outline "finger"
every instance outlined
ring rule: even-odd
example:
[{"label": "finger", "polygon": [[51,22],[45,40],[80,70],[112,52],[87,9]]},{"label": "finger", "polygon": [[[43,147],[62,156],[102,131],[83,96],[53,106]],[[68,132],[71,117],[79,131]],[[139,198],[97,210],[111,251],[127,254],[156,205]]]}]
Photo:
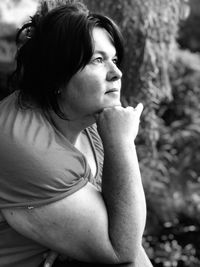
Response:
[{"label": "finger", "polygon": [[140,103],[136,106],[135,110],[136,110],[139,117],[140,117],[143,110],[143,105],[144,104]]},{"label": "finger", "polygon": [[53,251],[50,251],[47,255],[46,259],[44,263],[44,267],[49,267],[53,266],[54,262],[58,256],[58,253]]}]

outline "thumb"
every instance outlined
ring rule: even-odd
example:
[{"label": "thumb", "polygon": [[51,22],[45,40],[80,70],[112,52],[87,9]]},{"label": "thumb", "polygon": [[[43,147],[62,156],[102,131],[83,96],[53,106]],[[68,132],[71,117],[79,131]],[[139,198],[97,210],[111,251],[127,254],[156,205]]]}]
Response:
[{"label": "thumb", "polygon": [[139,119],[143,110],[143,105],[144,104],[140,103],[136,106],[135,111],[137,112]]}]

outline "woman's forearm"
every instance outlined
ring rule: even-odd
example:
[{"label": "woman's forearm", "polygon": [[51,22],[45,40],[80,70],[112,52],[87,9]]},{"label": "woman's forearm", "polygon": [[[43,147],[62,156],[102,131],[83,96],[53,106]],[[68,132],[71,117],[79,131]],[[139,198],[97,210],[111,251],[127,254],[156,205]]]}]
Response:
[{"label": "woman's forearm", "polygon": [[146,215],[146,205],[139,167],[136,151],[134,143],[117,143],[113,144],[104,144],[105,155],[102,184],[102,193],[107,209],[109,221],[109,237],[120,262],[131,262],[135,260],[141,247],[142,237],[145,225]]}]

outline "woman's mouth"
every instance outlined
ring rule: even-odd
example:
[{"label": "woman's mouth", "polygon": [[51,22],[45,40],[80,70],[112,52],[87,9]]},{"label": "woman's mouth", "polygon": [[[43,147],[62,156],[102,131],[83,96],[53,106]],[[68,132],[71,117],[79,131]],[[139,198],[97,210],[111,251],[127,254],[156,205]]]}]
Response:
[{"label": "woman's mouth", "polygon": [[108,90],[104,93],[106,94],[111,93],[118,93],[120,91],[118,89],[114,88],[112,89]]}]

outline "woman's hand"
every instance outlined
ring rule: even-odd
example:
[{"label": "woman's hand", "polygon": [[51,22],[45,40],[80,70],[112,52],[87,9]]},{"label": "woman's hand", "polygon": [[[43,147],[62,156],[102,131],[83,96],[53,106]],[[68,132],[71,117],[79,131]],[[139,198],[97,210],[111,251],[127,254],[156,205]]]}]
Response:
[{"label": "woman's hand", "polygon": [[137,135],[139,126],[140,118],[143,108],[143,107],[142,103],[138,104],[136,108],[130,107],[124,108],[120,106],[109,108],[105,108],[101,113],[97,115],[97,125],[99,133],[104,143],[105,142],[113,142],[114,144],[128,142],[128,143],[132,143],[135,139]]}]

